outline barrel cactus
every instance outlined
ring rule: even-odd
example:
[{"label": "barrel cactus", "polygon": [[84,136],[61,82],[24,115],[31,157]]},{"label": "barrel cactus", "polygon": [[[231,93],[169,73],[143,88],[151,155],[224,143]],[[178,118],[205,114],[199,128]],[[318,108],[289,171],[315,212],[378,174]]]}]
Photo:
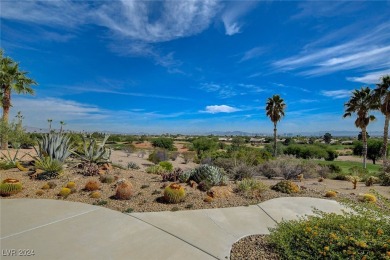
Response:
[{"label": "barrel cactus", "polygon": [[225,173],[223,169],[213,166],[208,165],[206,164],[207,165],[202,165],[195,169],[193,175],[192,173],[191,179],[192,179],[198,183],[205,181],[209,182],[212,186],[216,186],[223,185],[227,184],[227,178]]},{"label": "barrel cactus", "polygon": [[17,193],[21,191],[22,189],[22,185],[19,180],[10,178],[3,180],[0,185],[0,195],[5,196],[9,196]]},{"label": "barrel cactus", "polygon": [[164,200],[170,203],[178,203],[184,200],[185,195],[186,195],[184,187],[183,188],[180,184],[174,183],[171,184],[165,188],[164,193]]},{"label": "barrel cactus", "polygon": [[116,190],[116,194],[115,197],[120,200],[126,200],[130,199],[133,194],[133,187],[131,183],[130,182],[123,179],[118,181],[118,185]]},{"label": "barrel cactus", "polygon": [[298,193],[300,190],[299,186],[294,183],[291,181],[284,180],[279,182],[270,188],[273,189],[273,190],[289,194],[294,193]]}]

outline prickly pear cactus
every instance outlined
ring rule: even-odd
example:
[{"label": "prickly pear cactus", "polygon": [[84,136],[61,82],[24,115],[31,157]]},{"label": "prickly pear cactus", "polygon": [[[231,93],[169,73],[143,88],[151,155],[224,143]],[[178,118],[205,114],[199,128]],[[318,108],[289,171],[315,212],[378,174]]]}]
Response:
[{"label": "prickly pear cactus", "polygon": [[289,194],[294,193],[298,193],[300,190],[299,186],[292,182],[290,181],[284,180],[279,182],[270,188],[272,188],[274,190],[285,193]]},{"label": "prickly pear cactus", "polygon": [[225,172],[220,168],[214,166],[206,165],[202,165],[195,169],[193,174],[191,178],[192,179],[198,183],[205,181],[209,182],[212,186],[217,186],[226,184],[227,180],[225,176]]}]

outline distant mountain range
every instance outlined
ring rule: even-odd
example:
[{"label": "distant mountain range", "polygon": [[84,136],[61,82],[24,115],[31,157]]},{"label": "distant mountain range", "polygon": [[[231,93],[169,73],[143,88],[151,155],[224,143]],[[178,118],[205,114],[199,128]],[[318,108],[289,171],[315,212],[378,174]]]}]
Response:
[{"label": "distant mountain range", "polygon": [[[326,133],[330,133],[332,136],[339,137],[357,137],[360,131],[356,130],[357,131],[335,131],[327,130],[329,131],[305,132],[283,133],[279,133],[280,136],[290,137],[301,136],[311,136],[318,137],[322,136]],[[182,135],[204,135],[225,136],[272,136],[272,133],[253,133],[241,131],[208,131],[210,132],[198,133],[188,133]],[[154,133],[137,132],[127,133],[111,131],[98,131],[101,132],[111,134],[120,134],[143,135],[157,135]],[[49,129],[45,128],[29,127],[25,127],[26,131],[31,133],[35,132],[36,133],[47,133]],[[383,136],[383,132],[379,131],[371,131],[373,132],[368,132],[370,136]],[[79,132],[77,131],[65,130],[65,132]],[[87,133],[91,133],[94,131],[86,132]],[[178,133],[171,133],[174,134],[180,134]]]}]

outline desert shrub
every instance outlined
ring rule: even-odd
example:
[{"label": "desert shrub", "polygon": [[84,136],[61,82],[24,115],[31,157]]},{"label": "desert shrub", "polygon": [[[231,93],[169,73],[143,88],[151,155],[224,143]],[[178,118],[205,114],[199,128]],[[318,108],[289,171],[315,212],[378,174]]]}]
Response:
[{"label": "desert shrub", "polygon": [[161,175],[165,173],[166,173],[166,171],[162,166],[158,165],[153,165],[155,166],[151,166],[145,169],[147,170],[144,170],[148,173],[152,174],[156,174]]},{"label": "desert shrub", "polygon": [[300,190],[299,186],[292,182],[290,181],[284,180],[282,181],[281,181],[272,186],[271,189],[277,191],[284,193],[290,194],[293,193],[298,193]]},{"label": "desert shrub", "polygon": [[124,180],[122,180],[118,181],[115,197],[116,199],[121,200],[126,200],[130,199],[133,194],[133,188],[132,184],[128,181]]},{"label": "desert shrub", "polygon": [[241,164],[236,166],[230,171],[229,177],[235,180],[251,179],[256,174],[257,168],[253,166],[249,166],[244,164]]},{"label": "desert shrub", "polygon": [[[284,154],[285,146],[282,144],[278,142],[276,144],[276,152],[277,156],[283,155]],[[265,151],[266,151],[271,155],[273,154],[274,150],[274,143],[272,138],[271,143],[265,145],[264,147]]]},{"label": "desert shrub", "polygon": [[332,164],[323,165],[323,166],[327,166],[329,169],[331,174],[332,173],[341,173],[342,171],[341,167],[332,163]]},{"label": "desert shrub", "polygon": [[390,186],[390,164],[386,163],[383,167],[379,173],[378,177],[382,185],[386,186]]},{"label": "desert shrub", "polygon": [[98,181],[94,180],[89,180],[86,184],[84,188],[84,189],[88,191],[92,191],[99,190],[100,189],[100,185]]},{"label": "desert shrub", "polygon": [[289,145],[284,151],[285,154],[297,156],[295,157],[305,159],[310,159],[315,158],[320,159],[322,158],[328,161],[333,161],[338,156],[336,151],[332,149],[319,145],[304,145],[292,144],[294,145]]},{"label": "desert shrub", "polygon": [[131,169],[136,170],[140,169],[140,165],[139,167],[135,162],[129,162],[127,166],[128,169]]},{"label": "desert shrub", "polygon": [[165,183],[167,181],[174,182],[178,181],[181,176],[182,174],[183,176],[183,170],[180,168],[175,168],[172,172],[168,173],[166,173],[162,174],[162,179]]},{"label": "desert shrub", "polygon": [[183,188],[180,184],[174,183],[172,183],[164,189],[164,200],[169,203],[178,203],[184,200],[186,194],[185,191],[184,186]]},{"label": "desert shrub", "polygon": [[183,152],[182,155],[184,160],[184,164],[185,163],[193,162],[194,159],[196,154],[194,153],[196,152],[190,151],[185,151],[187,152]]},{"label": "desert shrub", "polygon": [[198,187],[199,190],[204,191],[206,192],[210,190],[213,186],[211,182],[207,180],[204,180],[200,182],[197,187]]},{"label": "desert shrub", "polygon": [[192,143],[194,148],[197,153],[197,154],[200,158],[203,152],[217,150],[218,146],[218,142],[217,138],[213,137],[200,137],[198,138],[194,139]]},{"label": "desert shrub", "polygon": [[236,165],[233,159],[229,158],[218,158],[214,160],[213,161],[212,165],[223,169],[229,174],[230,174],[233,169]]},{"label": "desert shrub", "polygon": [[282,158],[275,160],[270,161],[266,163],[259,167],[259,172],[268,178],[277,177],[282,177],[287,180],[296,178],[301,174],[305,174],[305,168],[303,164],[300,160],[294,159],[289,158],[291,157],[282,157]]},{"label": "desert shrub", "polygon": [[159,167],[160,165],[165,171],[170,172],[173,170],[173,166],[172,163],[171,163],[167,161],[163,161],[159,163]]},{"label": "desert shrub", "polygon": [[390,214],[390,202],[381,196],[378,196],[378,201],[383,206],[379,207],[371,203],[361,203],[357,204],[351,201],[346,204],[348,207],[352,208],[353,212],[344,211],[342,214],[328,213],[316,211],[317,215],[311,216],[307,216],[298,220],[284,221],[280,222],[276,227],[270,229],[271,233],[269,239],[271,246],[275,248],[281,259],[388,259],[389,255],[390,227],[390,221],[388,217]]},{"label": "desert shrub", "polygon": [[169,153],[169,158],[170,160],[175,161],[177,158],[179,154],[179,152],[177,151],[172,151],[170,152]]},{"label": "desert shrub", "polygon": [[168,161],[169,157],[169,154],[167,150],[155,150],[149,155],[148,160],[156,164],[163,161]]},{"label": "desert shrub", "polygon": [[379,178],[374,176],[369,176],[365,181],[365,185],[367,186],[371,186],[376,183],[379,183]]},{"label": "desert shrub", "polygon": [[238,191],[242,193],[246,196],[257,196],[268,189],[268,186],[257,180],[253,179],[246,179],[246,178],[239,182],[237,187]]},{"label": "desert shrub", "polygon": [[174,150],[174,148],[173,139],[165,137],[159,137],[152,140],[152,145],[157,148],[160,148],[168,150]]},{"label": "desert shrub", "polygon": [[235,161],[237,161],[250,166],[256,166],[261,164],[271,159],[273,157],[270,153],[265,150],[256,148],[246,147],[242,147],[237,151],[233,151],[229,153],[231,158]]}]

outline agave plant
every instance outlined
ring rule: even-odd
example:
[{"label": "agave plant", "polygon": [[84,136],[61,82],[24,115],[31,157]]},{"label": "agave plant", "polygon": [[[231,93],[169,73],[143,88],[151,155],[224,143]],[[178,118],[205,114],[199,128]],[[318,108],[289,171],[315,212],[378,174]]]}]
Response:
[{"label": "agave plant", "polygon": [[69,157],[71,153],[71,148],[70,139],[71,138],[63,134],[51,132],[43,136],[42,140],[38,140],[38,150],[34,147],[35,150],[39,158],[43,159],[43,158],[48,156],[52,159],[58,160],[59,162],[63,162]]},{"label": "agave plant", "polygon": [[48,156],[40,159],[36,160],[35,165],[36,168],[44,171],[43,173],[39,173],[36,177],[38,179],[50,179],[58,177],[62,172],[63,170],[63,163],[56,159],[52,159],[52,158]]},{"label": "agave plant", "polygon": [[98,145],[96,140],[92,138],[87,138],[83,136],[84,155],[79,155],[83,161],[90,162],[88,163],[93,163],[106,162],[110,160],[111,152],[111,150],[106,148],[105,145],[106,142],[109,137],[109,135],[105,135],[104,139],[100,145]]}]

